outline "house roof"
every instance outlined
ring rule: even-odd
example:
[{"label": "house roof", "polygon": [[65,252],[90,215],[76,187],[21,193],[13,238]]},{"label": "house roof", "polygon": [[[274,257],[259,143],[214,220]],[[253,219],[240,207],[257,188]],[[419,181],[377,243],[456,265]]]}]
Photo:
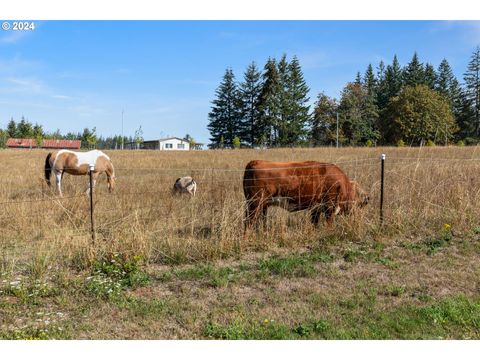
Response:
[{"label": "house roof", "polygon": [[144,143],[149,142],[161,142],[169,140],[176,139],[181,141],[188,142],[188,140],[177,137],[167,137],[169,138],[165,138],[153,140],[149,140],[143,141]]},{"label": "house roof", "polygon": [[73,149],[80,149],[81,145],[81,140],[64,140],[48,139],[44,139],[42,145],[43,148],[52,148]]},{"label": "house roof", "polygon": [[[81,140],[67,140],[47,139],[43,139],[41,148],[60,149],[80,149],[81,145]],[[21,139],[11,138],[7,140],[7,147],[16,148],[34,148],[38,147],[36,139]]]},{"label": "house roof", "polygon": [[6,143],[7,147],[22,148],[28,148],[37,147],[37,143],[35,139],[25,139],[9,138]]}]

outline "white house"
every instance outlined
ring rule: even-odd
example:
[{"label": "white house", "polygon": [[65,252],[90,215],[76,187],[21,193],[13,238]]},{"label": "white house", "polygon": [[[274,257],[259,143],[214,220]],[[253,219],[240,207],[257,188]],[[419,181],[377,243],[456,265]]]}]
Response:
[{"label": "white house", "polygon": [[164,150],[183,150],[187,151],[190,150],[190,145],[187,140],[176,137],[170,137],[164,139],[145,141],[143,143],[143,149]]}]

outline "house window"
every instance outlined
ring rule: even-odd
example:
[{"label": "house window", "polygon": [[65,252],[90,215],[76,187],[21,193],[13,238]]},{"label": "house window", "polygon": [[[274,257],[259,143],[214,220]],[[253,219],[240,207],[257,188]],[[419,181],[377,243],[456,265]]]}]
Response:
[{"label": "house window", "polygon": [[185,148],[185,144],[179,144],[181,143],[177,144],[177,149],[184,149]]},{"label": "house window", "polygon": [[172,149],[173,148],[173,144],[171,143],[166,143],[165,146],[166,149]]}]

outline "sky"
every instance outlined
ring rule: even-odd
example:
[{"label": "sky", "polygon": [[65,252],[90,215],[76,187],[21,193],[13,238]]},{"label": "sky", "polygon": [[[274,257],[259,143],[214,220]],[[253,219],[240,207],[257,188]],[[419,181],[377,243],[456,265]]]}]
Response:
[{"label": "sky", "polygon": [[279,58],[286,53],[288,60],[297,55],[310,91],[311,107],[320,92],[338,98],[342,89],[348,81],[353,81],[357,71],[364,72],[370,62],[375,68],[382,59],[388,65],[396,53],[402,66],[408,62],[416,50],[422,62],[430,62],[437,68],[443,57],[449,61],[457,77],[461,82],[471,54],[480,43],[480,21],[271,21],[35,21],[35,29],[31,31],[0,30],[0,128],[4,128],[12,117],[18,121],[23,116],[32,122],[42,124],[47,131],[80,132],[86,127],[96,127],[98,135],[108,136],[122,133],[122,109],[124,113],[124,135],[131,136],[141,126],[145,140],[173,136],[183,137],[188,132],[196,141],[209,143],[208,115],[215,92],[227,68],[232,68],[237,80],[241,81],[245,70],[253,60],[261,69],[269,57]]}]

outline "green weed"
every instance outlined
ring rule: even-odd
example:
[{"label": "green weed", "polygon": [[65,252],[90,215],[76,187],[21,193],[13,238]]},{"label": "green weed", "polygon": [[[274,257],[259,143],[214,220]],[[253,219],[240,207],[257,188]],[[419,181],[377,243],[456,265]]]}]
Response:
[{"label": "green weed", "polygon": [[139,265],[140,258],[136,257],[129,259],[119,255],[112,256],[94,263],[93,275],[87,278],[86,287],[87,291],[98,297],[106,299],[117,297],[127,288],[133,288],[145,285],[149,282],[149,276],[140,270]]},{"label": "green weed", "polygon": [[269,258],[263,259],[259,261],[258,266],[259,270],[261,270],[264,275],[268,274],[285,276],[292,277],[304,277],[313,275],[315,273],[315,269],[311,260],[310,261],[307,257],[303,257],[299,255],[291,255],[286,257],[274,256]]}]

